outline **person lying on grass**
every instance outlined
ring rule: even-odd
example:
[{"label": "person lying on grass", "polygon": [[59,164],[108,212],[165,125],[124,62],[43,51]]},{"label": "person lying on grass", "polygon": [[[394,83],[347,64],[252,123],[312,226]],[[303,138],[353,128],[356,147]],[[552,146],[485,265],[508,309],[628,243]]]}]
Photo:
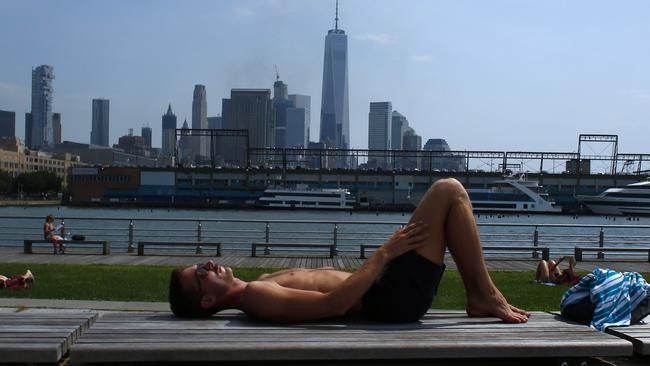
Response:
[{"label": "person lying on grass", "polygon": [[510,305],[494,284],[487,270],[469,197],[461,183],[454,179],[442,179],[431,186],[415,210],[408,225],[399,229],[360,267],[353,273],[338,271],[331,268],[310,269],[291,269],[261,276],[257,281],[246,282],[235,277],[231,269],[212,262],[172,270],[169,292],[170,308],[176,316],[193,318],[209,316],[222,309],[240,309],[253,318],[274,322],[294,322],[360,314],[370,320],[386,322],[413,322],[421,318],[430,307],[445,268],[443,261],[446,246],[450,252],[462,277],[467,296],[466,312],[471,317],[494,316],[510,323],[525,323],[530,313]]},{"label": "person lying on grass", "polygon": [[[581,278],[575,274],[574,270],[575,260],[573,256],[564,256],[556,262],[552,260],[547,261],[543,259],[539,261],[536,273],[536,281],[543,283],[547,283],[559,285],[561,284],[570,285],[576,285]],[[566,259],[569,266],[567,269],[561,270],[560,271],[559,264]]]},{"label": "person lying on grass", "polygon": [[0,274],[0,289],[8,288],[11,289],[21,289],[29,287],[30,284],[34,282],[34,277],[31,271],[27,270],[22,276],[14,276],[8,277]]}]

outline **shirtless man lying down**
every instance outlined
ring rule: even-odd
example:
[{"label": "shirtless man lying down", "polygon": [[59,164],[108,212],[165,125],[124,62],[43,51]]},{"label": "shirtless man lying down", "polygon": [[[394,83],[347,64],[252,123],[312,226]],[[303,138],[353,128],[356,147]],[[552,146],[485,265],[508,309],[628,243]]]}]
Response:
[{"label": "shirtless man lying down", "polygon": [[470,200],[463,186],[456,179],[442,179],[430,187],[415,210],[408,225],[398,230],[360,267],[353,274],[329,268],[311,269],[291,269],[261,276],[256,281],[246,282],[234,276],[230,268],[219,265],[212,261],[174,270],[171,275],[169,299],[171,309],[176,316],[193,318],[209,316],[223,309],[240,309],[253,318],[274,322],[294,322],[360,314],[368,319],[385,322],[410,322],[419,320],[430,307],[445,268],[444,261],[445,247],[449,249],[463,280],[467,296],[466,312],[471,317],[494,316],[510,323],[525,323],[530,313],[510,305],[491,280],[484,259]]}]

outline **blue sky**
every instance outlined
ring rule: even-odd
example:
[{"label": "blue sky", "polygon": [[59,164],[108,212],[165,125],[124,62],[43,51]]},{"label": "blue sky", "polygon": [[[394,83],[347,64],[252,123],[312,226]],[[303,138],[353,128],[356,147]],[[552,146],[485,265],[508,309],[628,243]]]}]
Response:
[{"label": "blue sky", "polygon": [[[405,115],[422,138],[445,138],[455,150],[483,150],[576,151],[578,133],[608,133],[620,135],[619,152],[631,153],[650,152],[647,129],[650,118],[650,1],[549,1],[545,0],[429,1],[340,0],[340,27],[348,33],[351,145],[356,148],[367,147],[368,104],[372,101],[392,101],[394,109]],[[193,84],[206,84],[209,117],[221,112],[221,98],[228,97],[231,88],[272,88],[275,63],[290,92],[312,96],[311,140],[318,139],[324,36],[333,25],[334,0],[177,0],[100,1],[90,0],[0,0],[0,109],[17,111],[17,135],[24,136],[24,113],[30,110],[31,68],[45,63],[54,66],[54,110],[63,114],[63,139],[88,143],[91,129],[91,98],[111,99],[111,144],[132,126],[137,133],[145,122],[154,129],[154,146],[160,146],[161,117],[170,102],[180,121],[190,119]]]}]

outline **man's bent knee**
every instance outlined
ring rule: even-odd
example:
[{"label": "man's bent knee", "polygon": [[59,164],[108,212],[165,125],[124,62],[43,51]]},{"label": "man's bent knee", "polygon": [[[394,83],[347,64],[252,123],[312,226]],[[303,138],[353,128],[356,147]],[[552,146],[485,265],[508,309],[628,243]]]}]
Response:
[{"label": "man's bent knee", "polygon": [[446,178],[438,180],[434,183],[432,187],[433,191],[443,195],[447,197],[466,197],[467,193],[464,187],[457,179],[451,178]]}]

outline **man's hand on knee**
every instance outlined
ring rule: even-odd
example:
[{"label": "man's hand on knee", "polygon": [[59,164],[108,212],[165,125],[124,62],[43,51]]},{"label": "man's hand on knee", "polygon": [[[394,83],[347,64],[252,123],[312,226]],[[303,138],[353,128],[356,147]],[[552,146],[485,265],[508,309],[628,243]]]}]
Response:
[{"label": "man's hand on knee", "polygon": [[424,245],[428,237],[426,229],[429,225],[422,222],[414,222],[397,230],[393,235],[386,240],[382,247],[389,259],[395,258],[411,250],[416,249]]}]

